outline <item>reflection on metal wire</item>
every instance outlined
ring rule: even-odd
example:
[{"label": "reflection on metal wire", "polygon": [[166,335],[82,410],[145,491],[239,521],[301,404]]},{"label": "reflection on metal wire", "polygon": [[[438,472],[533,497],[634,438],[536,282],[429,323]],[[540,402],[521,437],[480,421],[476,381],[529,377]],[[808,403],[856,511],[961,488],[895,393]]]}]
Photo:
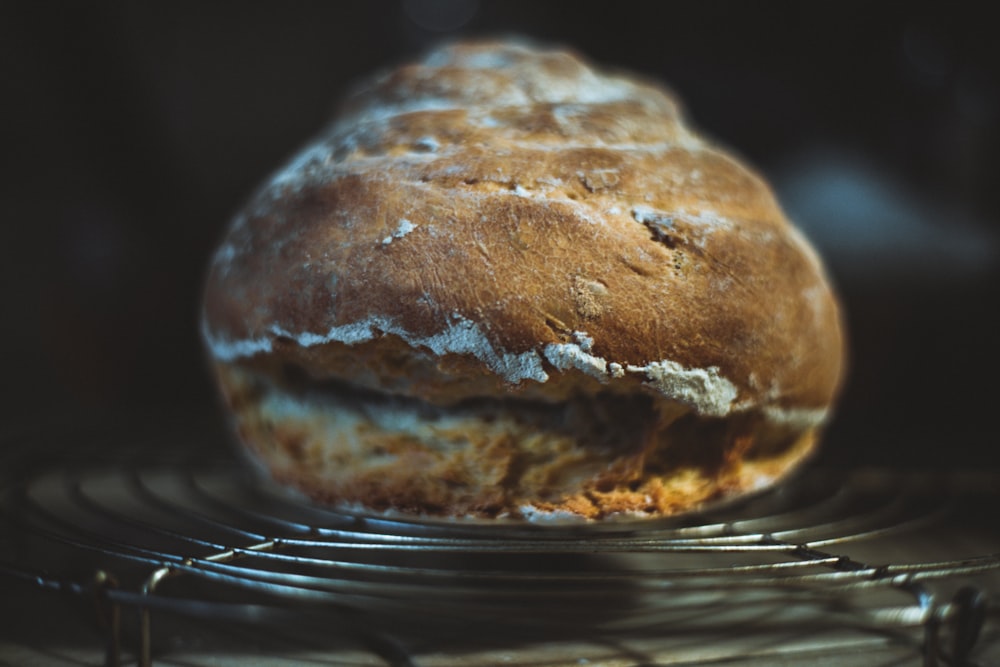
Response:
[{"label": "reflection on metal wire", "polygon": [[[975,515],[984,507],[995,506],[1000,486],[988,475],[975,481],[857,472],[839,476],[813,469],[775,492],[694,516],[656,522],[553,526],[471,521],[451,522],[368,515],[302,504],[224,457],[204,458],[197,448],[130,448],[128,458],[88,458],[76,449],[58,456],[14,443],[0,462],[0,533],[13,540],[12,556],[0,551],[0,576],[94,600],[94,615],[106,639],[106,664],[117,665],[131,641],[140,665],[149,665],[157,653],[155,625],[164,614],[206,620],[213,627],[248,623],[274,634],[316,622],[363,643],[366,651],[389,664],[413,664],[417,635],[425,645],[461,630],[464,651],[484,642],[509,648],[562,640],[574,647],[640,640],[651,655],[684,637],[774,637],[810,650],[856,648],[876,640],[906,647],[926,665],[969,665],[1000,614],[1000,533]],[[957,534],[980,550],[969,553],[948,543]],[[123,618],[137,618],[135,637],[122,630]],[[76,572],[91,563],[93,576],[81,581]]]}]

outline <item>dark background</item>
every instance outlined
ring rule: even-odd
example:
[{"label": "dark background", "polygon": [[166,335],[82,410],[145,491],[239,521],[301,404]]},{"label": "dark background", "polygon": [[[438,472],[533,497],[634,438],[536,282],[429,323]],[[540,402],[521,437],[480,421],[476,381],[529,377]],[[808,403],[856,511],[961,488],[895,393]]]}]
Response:
[{"label": "dark background", "polygon": [[986,10],[959,3],[809,2],[481,2],[0,2],[0,72],[2,79],[0,174],[0,362],[4,421],[44,427],[52,415],[92,413],[114,421],[152,412],[179,424],[217,408],[196,330],[203,268],[227,221],[259,181],[322,126],[346,86],[371,70],[414,56],[440,39],[477,34],[518,34],[571,45],[596,61],[667,81],[682,97],[695,126],[742,154],[771,180],[790,214],[819,246],[842,293],[851,336],[852,371],[824,454],[831,463],[859,464],[997,466],[1000,358],[996,311],[1000,300],[1000,48]]}]

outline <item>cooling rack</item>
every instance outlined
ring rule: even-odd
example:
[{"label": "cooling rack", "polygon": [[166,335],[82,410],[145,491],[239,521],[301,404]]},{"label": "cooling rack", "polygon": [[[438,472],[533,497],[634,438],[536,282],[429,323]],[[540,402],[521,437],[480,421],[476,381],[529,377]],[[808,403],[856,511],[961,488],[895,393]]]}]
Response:
[{"label": "cooling rack", "polygon": [[551,526],[469,521],[445,522],[332,510],[306,503],[267,482],[230,447],[223,429],[162,417],[110,428],[106,424],[25,430],[0,434],[0,638],[0,664],[353,665],[674,665],[678,664],[817,665],[1000,665],[1000,531],[996,519],[1000,474],[963,472],[898,474],[877,470],[834,471],[813,467],[779,488],[733,505],[668,521]]}]

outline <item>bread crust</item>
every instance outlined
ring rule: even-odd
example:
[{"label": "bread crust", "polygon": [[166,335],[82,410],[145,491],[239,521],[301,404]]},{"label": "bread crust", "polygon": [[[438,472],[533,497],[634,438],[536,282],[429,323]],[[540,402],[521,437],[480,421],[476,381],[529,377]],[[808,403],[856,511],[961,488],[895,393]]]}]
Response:
[{"label": "bread crust", "polygon": [[709,420],[754,412],[781,421],[803,421],[802,433],[818,428],[841,384],[843,340],[837,303],[817,255],[786,219],[763,179],[688,129],[668,91],[634,79],[596,72],[571,53],[506,42],[451,44],[419,62],[382,74],[355,93],[332,125],[264,185],[237,217],[212,261],[205,291],[203,330],[208,349],[219,369],[237,367],[275,378],[292,366],[316,382],[333,379],[446,407],[471,397],[515,396],[557,402],[578,395],[640,392]]}]

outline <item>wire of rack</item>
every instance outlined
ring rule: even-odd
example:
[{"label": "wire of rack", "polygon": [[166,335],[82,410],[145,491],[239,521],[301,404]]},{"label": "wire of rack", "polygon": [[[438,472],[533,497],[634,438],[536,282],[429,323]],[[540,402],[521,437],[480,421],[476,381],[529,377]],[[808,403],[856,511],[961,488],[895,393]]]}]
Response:
[{"label": "wire of rack", "polygon": [[[508,649],[507,656],[530,655],[532,647],[560,643],[580,661],[604,655],[593,647],[627,646],[637,664],[680,653],[704,664],[750,646],[777,655],[790,644],[800,651],[844,651],[891,643],[926,665],[974,665],[1000,641],[1000,531],[986,520],[1000,493],[997,475],[916,474],[809,469],[786,485],[744,501],[672,520],[546,525],[499,521],[442,521],[314,506],[272,485],[224,448],[168,436],[116,444],[91,432],[72,436],[93,446],[45,443],[31,434],[5,435],[0,476],[0,531],[9,546],[0,549],[0,579],[87,600],[104,641],[104,664],[119,665],[129,653],[143,666],[169,654],[154,632],[161,619],[176,617],[274,632],[320,626],[355,643],[381,664],[412,665],[447,646],[453,653],[488,647]],[[715,637],[742,636],[741,648],[713,648]],[[676,648],[699,637],[698,650]]]}]

